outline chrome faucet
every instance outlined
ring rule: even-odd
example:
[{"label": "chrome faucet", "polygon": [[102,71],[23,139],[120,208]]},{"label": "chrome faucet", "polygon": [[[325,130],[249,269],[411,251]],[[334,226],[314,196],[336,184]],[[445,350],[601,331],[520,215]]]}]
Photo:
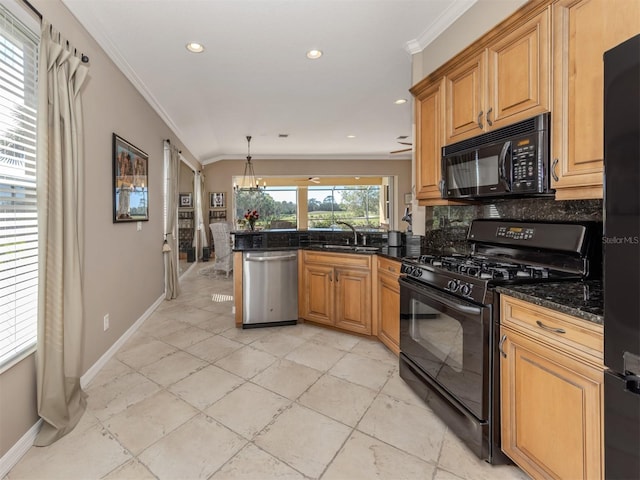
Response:
[{"label": "chrome faucet", "polygon": [[357,232],[355,228],[355,227],[348,223],[343,221],[336,221],[336,224],[341,224],[346,226],[352,230],[354,235],[354,245],[357,246],[358,242]]}]

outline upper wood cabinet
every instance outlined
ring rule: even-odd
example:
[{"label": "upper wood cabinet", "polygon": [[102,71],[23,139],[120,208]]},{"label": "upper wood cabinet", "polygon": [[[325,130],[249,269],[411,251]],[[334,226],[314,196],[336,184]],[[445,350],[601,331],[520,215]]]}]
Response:
[{"label": "upper wood cabinet", "polygon": [[445,144],[449,144],[549,111],[550,103],[550,17],[549,6],[526,19],[521,20],[517,27],[509,32],[499,36],[480,52],[462,61],[445,73],[446,108],[445,113]]},{"label": "upper wood cabinet", "polygon": [[556,190],[556,199],[603,198],[603,90],[604,86],[603,69],[603,53],[640,32],[640,0],[558,0],[553,5],[554,28],[553,33],[554,42],[553,61],[554,67],[552,117],[552,185]]},{"label": "upper wood cabinet", "polygon": [[441,150],[444,138],[444,78],[436,80],[433,84],[422,85],[419,89],[411,91],[415,96],[415,103],[416,139],[416,199],[421,200],[431,200],[430,205],[447,202],[441,198]]},{"label": "upper wood cabinet", "polygon": [[486,51],[463,63],[447,74],[445,78],[446,90],[446,114],[445,118],[446,144],[452,143],[481,133],[485,130],[484,119],[485,112],[483,106],[485,102],[484,94],[486,86],[485,75]]}]

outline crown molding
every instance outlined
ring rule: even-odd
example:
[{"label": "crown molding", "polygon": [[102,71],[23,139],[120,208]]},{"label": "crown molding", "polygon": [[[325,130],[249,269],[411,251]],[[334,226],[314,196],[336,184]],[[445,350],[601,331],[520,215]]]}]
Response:
[{"label": "crown molding", "polygon": [[86,2],[85,10],[80,15],[76,15],[78,8],[78,4],[74,5],[73,11],[68,5],[66,0],[61,0],[66,7],[86,31],[88,35],[92,37],[126,78],[143,97],[151,107],[167,125],[178,139],[184,144],[181,139],[183,136],[181,131],[154,96],[150,92],[146,85],[138,76],[130,65],[124,58],[116,47],[110,40],[104,29],[102,24],[94,15],[90,13],[91,6],[90,2]]},{"label": "crown molding", "polygon": [[454,0],[447,9],[434,20],[417,38],[406,43],[405,48],[410,55],[419,53],[439,36],[452,24],[479,0]]}]

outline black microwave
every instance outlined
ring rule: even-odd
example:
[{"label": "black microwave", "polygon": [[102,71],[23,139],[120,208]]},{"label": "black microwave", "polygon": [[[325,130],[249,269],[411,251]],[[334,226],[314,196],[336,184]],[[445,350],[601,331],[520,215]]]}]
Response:
[{"label": "black microwave", "polygon": [[517,196],[553,196],[554,191],[550,187],[550,157],[549,112],[442,148],[442,172],[441,189],[442,197],[446,199]]}]

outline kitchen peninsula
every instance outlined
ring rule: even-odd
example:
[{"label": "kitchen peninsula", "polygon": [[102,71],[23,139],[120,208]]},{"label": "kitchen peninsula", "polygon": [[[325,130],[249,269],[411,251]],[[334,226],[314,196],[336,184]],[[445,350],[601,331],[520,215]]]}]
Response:
[{"label": "kitchen peninsula", "polygon": [[[354,245],[354,234],[350,232],[329,230],[263,230],[263,231],[234,231],[234,292],[236,327],[243,327],[243,254],[248,252],[298,250],[298,316],[301,320],[362,335],[377,337],[397,355],[399,351],[399,290],[397,280],[400,273],[400,259],[408,254],[406,247],[388,247],[388,231],[357,231],[358,244]],[[413,242],[421,237],[413,237]]]}]

